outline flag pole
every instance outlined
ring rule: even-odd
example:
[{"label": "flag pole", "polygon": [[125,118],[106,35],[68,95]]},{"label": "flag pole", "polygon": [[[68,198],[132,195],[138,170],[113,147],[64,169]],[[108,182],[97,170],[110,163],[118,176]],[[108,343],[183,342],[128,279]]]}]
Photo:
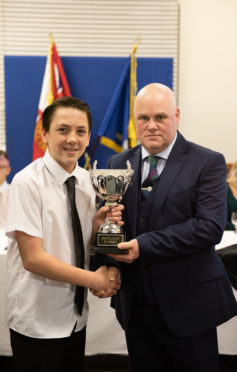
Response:
[{"label": "flag pole", "polygon": [[131,148],[137,145],[137,141],[135,125],[134,120],[134,104],[136,96],[137,88],[137,65],[136,54],[138,46],[139,41],[140,41],[138,37],[137,42],[134,43],[130,55],[130,84],[129,105],[129,113],[128,134],[128,144],[129,148]]}]

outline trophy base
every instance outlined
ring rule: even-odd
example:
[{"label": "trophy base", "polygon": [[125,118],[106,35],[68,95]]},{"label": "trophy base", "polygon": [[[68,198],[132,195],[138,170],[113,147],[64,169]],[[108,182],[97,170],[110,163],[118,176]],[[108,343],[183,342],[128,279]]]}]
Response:
[{"label": "trophy base", "polygon": [[93,247],[92,249],[92,253],[99,254],[119,254],[121,255],[128,254],[128,250],[126,249],[120,249],[115,246],[116,247],[110,246],[111,247],[105,246],[102,246],[98,247]]},{"label": "trophy base", "polygon": [[100,233],[100,232],[96,234],[96,245],[92,250],[93,253],[100,253],[107,254],[105,253],[114,254],[128,254],[128,250],[124,249],[122,250],[117,247],[117,243],[118,244],[125,241],[125,234],[123,233]]}]

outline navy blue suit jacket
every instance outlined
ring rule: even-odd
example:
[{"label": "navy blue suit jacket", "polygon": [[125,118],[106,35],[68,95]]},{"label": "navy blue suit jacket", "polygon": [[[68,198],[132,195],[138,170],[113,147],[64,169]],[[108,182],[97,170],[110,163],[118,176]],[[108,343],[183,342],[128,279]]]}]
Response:
[{"label": "navy blue suit jacket", "polygon": [[[109,168],[126,168],[126,161],[129,160],[134,171],[131,183],[122,201],[125,207],[123,214],[127,241],[136,237],[139,245],[141,268],[141,275],[148,276],[157,303],[171,330],[177,335],[183,337],[190,336],[207,330],[217,326],[237,314],[237,305],[224,266],[215,251],[215,245],[220,242],[226,222],[226,167],[223,155],[185,140],[183,136],[178,131],[178,136],[158,183],[154,186],[144,208],[138,216],[138,200],[140,193],[141,177],[140,173],[141,163],[141,145],[112,157],[109,162]],[[122,273],[122,288],[112,300],[112,304],[115,308],[117,317],[125,331],[129,323],[132,304],[134,299],[136,275],[134,263],[130,264],[120,264]],[[138,217],[142,221],[144,234],[138,235],[137,230]]]}]

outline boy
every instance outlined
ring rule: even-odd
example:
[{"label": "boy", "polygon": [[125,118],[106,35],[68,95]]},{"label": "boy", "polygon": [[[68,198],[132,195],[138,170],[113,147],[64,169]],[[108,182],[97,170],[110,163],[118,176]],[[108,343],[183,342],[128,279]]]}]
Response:
[{"label": "boy", "polygon": [[0,229],[4,229],[5,227],[6,219],[7,207],[8,193],[9,189],[9,185],[7,181],[7,177],[10,173],[11,170],[8,155],[5,151],[1,150],[0,151]]},{"label": "boy", "polygon": [[[69,200],[65,182],[70,176],[75,176],[76,203],[83,234],[85,262],[85,269],[89,266],[89,251],[91,244],[92,235],[104,221],[108,208],[103,207],[95,213],[95,197],[87,171],[79,167],[77,162],[84,152],[89,143],[91,128],[91,116],[87,104],[73,97],[64,97],[57,100],[44,110],[42,122],[42,137],[47,146],[46,156],[33,162],[15,176],[10,187],[10,198],[7,226],[7,234],[9,238],[7,273],[7,319],[10,330],[11,343],[17,371],[69,371],[74,370],[83,371],[83,365],[88,307],[85,290],[83,311],[80,316],[74,303],[76,286],[101,289],[108,296],[114,295],[120,286],[120,282],[110,278],[105,266],[95,272],[75,267],[75,251]],[[121,224],[121,206],[113,212],[111,218]]]}]

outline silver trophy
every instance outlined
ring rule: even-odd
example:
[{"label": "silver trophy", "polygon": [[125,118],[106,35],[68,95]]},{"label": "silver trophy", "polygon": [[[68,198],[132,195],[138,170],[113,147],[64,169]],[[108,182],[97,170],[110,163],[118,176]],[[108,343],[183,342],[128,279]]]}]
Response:
[{"label": "silver trophy", "polygon": [[[126,192],[131,179],[131,175],[135,172],[131,169],[131,165],[129,161],[126,162],[127,166],[127,169],[96,169],[97,162],[96,159],[92,167],[94,168],[89,170],[91,182],[96,193],[101,199],[105,200],[105,205],[111,207],[116,206],[119,201],[121,201],[122,197]],[[120,250],[117,246],[118,243],[125,241],[125,234],[120,226],[106,218],[105,223],[101,225],[97,234],[96,235],[96,242],[95,246],[91,252],[98,253],[127,254],[128,250]]]}]

